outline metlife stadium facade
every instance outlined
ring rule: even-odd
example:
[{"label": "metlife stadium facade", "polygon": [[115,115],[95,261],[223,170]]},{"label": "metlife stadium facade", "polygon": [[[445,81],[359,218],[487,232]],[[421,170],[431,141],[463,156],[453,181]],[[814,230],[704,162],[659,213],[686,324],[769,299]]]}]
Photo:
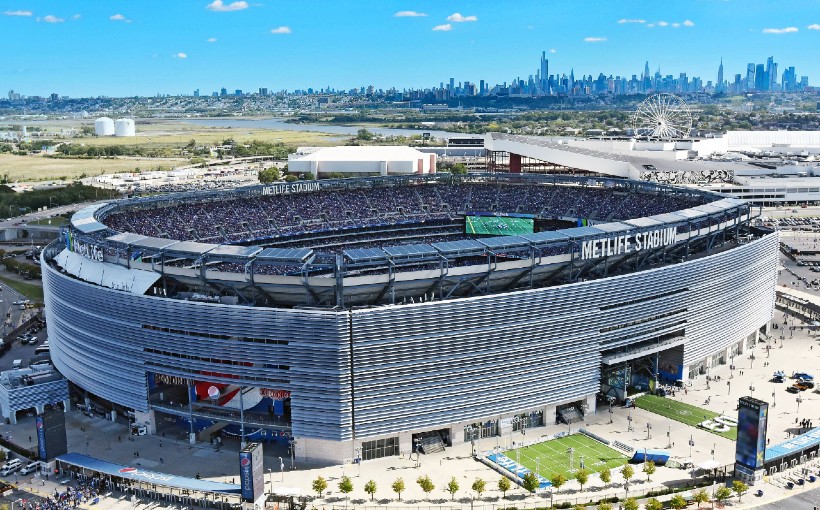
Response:
[{"label": "metlife stadium facade", "polygon": [[[778,236],[748,228],[755,211],[745,202],[700,191],[626,180],[591,177],[480,174],[460,177],[445,175],[351,179],[252,188],[221,195],[191,194],[119,202],[78,212],[64,236],[45,250],[41,261],[53,364],[77,387],[114,406],[135,410],[137,420],[154,428],[160,415],[178,418],[191,433],[239,425],[243,436],[261,441],[284,437],[293,440],[296,458],[337,462],[360,456],[366,459],[493,436],[594,411],[597,396],[623,398],[627,386],[694,377],[754,344],[772,316],[777,272]],[[339,250],[317,248],[322,240],[338,233],[310,230],[301,212],[299,233],[233,244],[171,239],[109,227],[109,220],[123,213],[130,225],[158,210],[188,219],[192,204],[204,204],[213,221],[223,204],[258,203],[280,196],[293,208],[323,200],[323,193],[362,193],[370,204],[410,189],[426,213],[401,226],[395,217],[347,230],[360,236],[365,231],[403,240],[356,248],[347,240]],[[453,228],[490,188],[495,214],[531,212],[535,217],[581,225],[523,235],[422,242],[429,224]],[[686,207],[642,217],[620,217],[616,211],[579,217],[581,198],[560,212],[552,211],[563,193],[603,200],[691,203]],[[504,193],[545,199],[539,206],[503,211]],[[429,196],[453,197],[455,188],[473,202],[444,208],[439,216]],[[408,244],[408,229],[421,238]]]}]

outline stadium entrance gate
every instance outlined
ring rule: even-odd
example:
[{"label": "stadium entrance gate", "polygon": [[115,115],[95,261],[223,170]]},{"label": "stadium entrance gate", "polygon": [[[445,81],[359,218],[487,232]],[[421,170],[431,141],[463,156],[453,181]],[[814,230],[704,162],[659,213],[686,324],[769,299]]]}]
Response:
[{"label": "stadium entrance gate", "polygon": [[683,346],[685,339],[682,335],[657,343],[654,348],[648,347],[631,352],[615,353],[604,353],[602,357],[601,384],[601,396],[603,400],[624,403],[630,388],[640,392],[654,392],[659,383],[672,383],[682,378],[683,362]]},{"label": "stadium entrance gate", "polygon": [[444,451],[445,446],[452,446],[449,429],[440,429],[438,430],[416,433],[412,435],[412,440],[414,452],[428,454],[440,452]]}]

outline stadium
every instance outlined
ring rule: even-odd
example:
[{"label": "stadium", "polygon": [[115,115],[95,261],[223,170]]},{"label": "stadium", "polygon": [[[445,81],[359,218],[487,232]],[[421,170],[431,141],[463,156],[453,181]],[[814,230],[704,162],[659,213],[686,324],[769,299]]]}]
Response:
[{"label": "stadium", "polygon": [[697,376],[753,345],[772,317],[777,272],[778,234],[749,227],[759,211],[744,201],[701,190],[601,175],[552,175],[501,173],[458,175],[433,173],[285,183],[220,192],[202,192],[133,199],[92,206],[76,213],[60,239],[43,251],[42,262],[46,310],[53,363],[71,381],[74,391],[106,410],[129,415],[153,433],[170,422],[193,440],[207,441],[218,434],[264,441],[291,442],[296,460],[333,462],[439,450],[446,446],[560,421],[575,422],[602,402],[625,399],[627,386],[645,386]]}]

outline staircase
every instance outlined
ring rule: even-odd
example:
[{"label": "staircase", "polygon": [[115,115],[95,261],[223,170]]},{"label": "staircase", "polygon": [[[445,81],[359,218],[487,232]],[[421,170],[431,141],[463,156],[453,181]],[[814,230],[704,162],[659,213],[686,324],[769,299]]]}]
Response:
[{"label": "staircase", "polygon": [[425,454],[431,454],[445,451],[445,445],[440,436],[437,432],[429,432],[431,433],[426,433],[420,438],[419,445],[419,450]]},{"label": "staircase", "polygon": [[570,407],[558,411],[559,416],[562,422],[569,424],[583,421],[583,417],[579,411],[577,407]]}]

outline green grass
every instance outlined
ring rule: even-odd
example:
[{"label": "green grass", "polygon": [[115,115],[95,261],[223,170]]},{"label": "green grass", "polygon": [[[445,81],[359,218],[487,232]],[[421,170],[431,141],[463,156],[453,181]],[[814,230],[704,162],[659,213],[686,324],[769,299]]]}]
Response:
[{"label": "green grass", "polygon": [[518,235],[533,232],[533,220],[525,218],[502,217],[490,216],[468,216],[465,217],[465,232],[468,234],[486,234],[499,236],[504,235]]},{"label": "green grass", "polygon": [[[688,425],[697,427],[699,423],[718,416],[721,414],[709,410],[691,405],[667,398],[651,395],[643,395],[637,399],[635,403],[637,407]],[[703,428],[701,429],[732,440],[737,440],[737,429],[733,427],[727,432],[723,433]]]},{"label": "green grass", "polygon": [[[579,467],[582,456],[585,468],[591,472],[600,472],[607,468],[614,470],[627,463],[628,459],[617,451],[593,439],[581,434],[575,434],[525,447],[506,451],[504,455],[531,470],[548,479],[554,474],[560,473],[569,479],[573,478]],[[573,458],[574,462],[571,470],[569,463],[570,459],[568,452],[569,447],[574,449]]]},{"label": "green grass", "polygon": [[6,285],[14,289],[31,301],[37,303],[42,303],[44,299],[43,287],[32,284],[21,282],[0,276],[0,280]]},{"label": "green grass", "polygon": [[55,216],[50,218],[44,218],[28,221],[27,222],[28,225],[58,226],[68,225],[69,219],[63,216]]}]

